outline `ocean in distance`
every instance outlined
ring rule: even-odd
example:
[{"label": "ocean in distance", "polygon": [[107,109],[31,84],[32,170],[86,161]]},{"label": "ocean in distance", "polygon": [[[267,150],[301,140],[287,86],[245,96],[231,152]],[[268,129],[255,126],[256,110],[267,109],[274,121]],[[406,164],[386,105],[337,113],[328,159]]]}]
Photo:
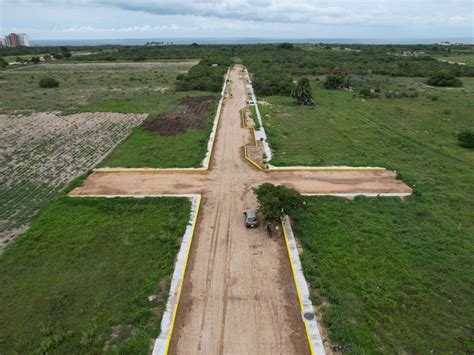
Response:
[{"label": "ocean in distance", "polygon": [[195,43],[202,44],[253,44],[276,43],[288,42],[291,43],[307,43],[312,44],[316,43],[345,44],[403,44],[407,45],[412,44],[433,44],[445,41],[453,43],[474,44],[474,38],[393,38],[389,39],[359,38],[325,38],[303,39],[288,39],[266,38],[153,38],[131,39],[81,39],[41,40],[31,40],[32,46],[84,46],[107,45],[143,45],[149,42],[161,42],[168,44],[182,45]]}]

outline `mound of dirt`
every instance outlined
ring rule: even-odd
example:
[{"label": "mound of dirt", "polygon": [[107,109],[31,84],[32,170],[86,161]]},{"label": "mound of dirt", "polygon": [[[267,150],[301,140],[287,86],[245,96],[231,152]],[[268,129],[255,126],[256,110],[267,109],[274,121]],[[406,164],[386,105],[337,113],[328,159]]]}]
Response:
[{"label": "mound of dirt", "polygon": [[200,129],[204,128],[205,119],[210,115],[216,101],[216,98],[212,96],[199,96],[195,97],[186,97],[178,101],[175,110],[169,113],[160,115],[153,119],[145,122],[144,127],[147,130],[165,136],[172,136],[181,133],[185,133],[189,128]]}]

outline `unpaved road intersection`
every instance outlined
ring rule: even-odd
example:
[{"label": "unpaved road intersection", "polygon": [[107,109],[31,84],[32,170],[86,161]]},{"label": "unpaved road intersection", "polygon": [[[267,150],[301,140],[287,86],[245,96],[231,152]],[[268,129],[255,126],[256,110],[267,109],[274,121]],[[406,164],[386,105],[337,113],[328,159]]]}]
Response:
[{"label": "unpaved road intersection", "polygon": [[95,173],[90,176],[82,187],[72,191],[73,195],[121,195],[202,194],[203,200],[184,282],[170,348],[170,353],[189,354],[241,354],[245,353],[266,354],[300,354],[309,353],[308,344],[286,249],[282,238],[269,239],[262,228],[248,231],[244,226],[242,212],[247,207],[257,207],[251,188],[265,181],[292,186],[300,192],[317,194],[364,193],[391,193],[410,192],[409,188],[400,181],[396,180],[394,172],[384,171],[271,171],[259,171],[245,161],[242,152],[242,147],[252,141],[250,130],[241,128],[240,111],[246,104],[245,84],[240,66],[236,66],[231,70],[229,87],[233,96],[226,102],[222,112],[211,167],[208,171],[184,172],[155,172]]}]

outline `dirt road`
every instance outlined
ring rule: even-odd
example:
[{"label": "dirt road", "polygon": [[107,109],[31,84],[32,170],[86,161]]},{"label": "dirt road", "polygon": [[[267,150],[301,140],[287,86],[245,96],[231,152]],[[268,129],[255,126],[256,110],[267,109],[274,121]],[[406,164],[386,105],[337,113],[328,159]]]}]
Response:
[{"label": "dirt road", "polygon": [[84,186],[73,191],[76,195],[137,195],[202,193],[203,201],[184,282],[170,349],[170,353],[189,354],[241,354],[245,353],[266,354],[306,354],[309,350],[288,258],[283,239],[279,238],[269,239],[263,229],[248,230],[244,227],[242,211],[247,207],[258,207],[251,188],[265,181],[289,185],[304,193],[402,192],[406,192],[410,189],[395,179],[393,172],[381,171],[325,172],[321,171],[287,172],[266,172],[255,169],[243,159],[242,147],[251,141],[251,131],[240,127],[240,109],[246,106],[245,84],[241,73],[242,67],[235,66],[230,73],[232,98],[226,102],[222,112],[211,168],[208,172],[166,173],[95,173],[90,176]]}]

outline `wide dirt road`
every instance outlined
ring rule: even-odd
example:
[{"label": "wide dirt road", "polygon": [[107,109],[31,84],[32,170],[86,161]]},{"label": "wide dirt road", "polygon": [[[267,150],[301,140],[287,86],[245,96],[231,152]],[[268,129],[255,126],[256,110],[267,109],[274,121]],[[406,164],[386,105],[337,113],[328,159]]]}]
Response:
[{"label": "wide dirt road", "polygon": [[246,106],[246,95],[241,66],[236,66],[231,70],[229,88],[233,95],[223,107],[211,168],[208,172],[166,173],[93,173],[82,187],[74,190],[72,194],[81,195],[138,195],[202,193],[203,201],[184,282],[170,349],[170,353],[185,354],[300,354],[310,353],[286,249],[282,238],[269,239],[263,229],[248,230],[244,227],[242,211],[247,207],[258,207],[251,188],[265,181],[290,185],[304,193],[406,192],[410,189],[394,178],[394,173],[387,171],[318,172],[313,171],[297,172],[270,172],[258,171],[243,159],[242,147],[252,141],[251,131],[240,127],[240,110]]}]

